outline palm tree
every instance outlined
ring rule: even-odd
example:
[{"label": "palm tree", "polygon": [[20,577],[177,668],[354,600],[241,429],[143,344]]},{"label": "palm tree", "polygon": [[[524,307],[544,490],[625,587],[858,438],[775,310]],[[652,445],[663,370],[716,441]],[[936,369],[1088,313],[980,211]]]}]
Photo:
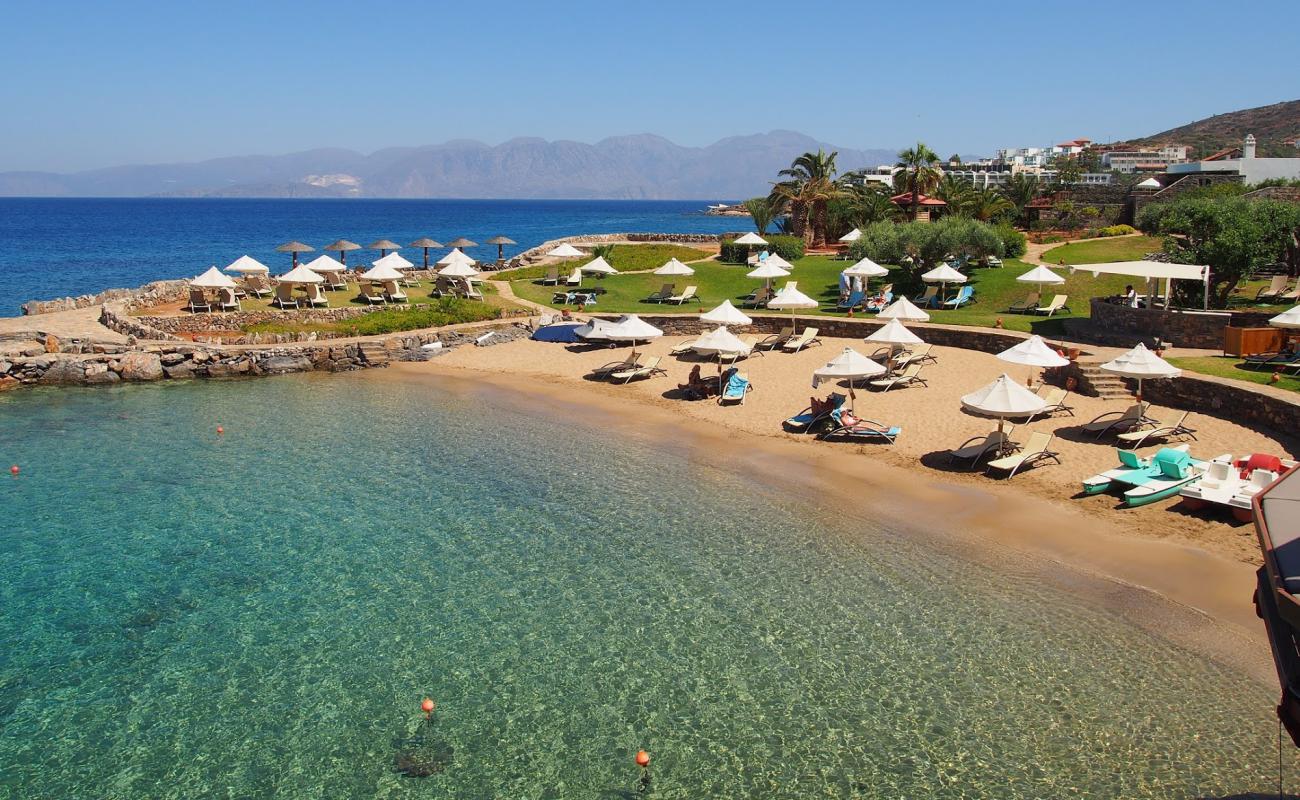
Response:
[{"label": "palm tree", "polygon": [[966,180],[950,175],[944,175],[934,188],[934,195],[946,203],[948,212],[959,215],[969,215],[970,206],[975,193],[974,186]]},{"label": "palm tree", "polygon": [[779,201],[783,206],[788,203],[790,214],[796,234],[810,241],[811,246],[817,247],[825,244],[828,215],[827,205],[829,200],[842,196],[842,191],[835,182],[837,151],[827,154],[820,149],[815,153],[807,152],[794,159],[789,168],[780,171],[779,175],[788,179],[774,184],[769,199]]},{"label": "palm tree", "polygon": [[1026,173],[1016,173],[999,190],[1013,206],[1016,212],[1017,217],[1023,224],[1025,217],[1026,209],[1041,193],[1041,186],[1038,180]]},{"label": "palm tree", "polygon": [[899,174],[906,189],[911,195],[911,214],[914,220],[918,213],[921,194],[932,191],[939,181],[942,173],[934,166],[938,159],[937,154],[923,143],[918,141],[915,146],[904,150],[899,153],[897,165],[903,169]]},{"label": "palm tree", "polygon": [[778,209],[771,199],[766,197],[760,197],[747,200],[742,204],[750,214],[759,234],[762,235],[767,233],[767,229],[774,220],[778,214]]},{"label": "palm tree", "polygon": [[990,188],[985,187],[972,191],[966,206],[966,212],[977,220],[988,221],[1015,211],[1015,206],[1011,201],[1000,193]]},{"label": "palm tree", "polygon": [[864,229],[873,223],[889,220],[895,217],[899,209],[891,200],[888,193],[878,186],[856,186],[846,192],[846,216],[849,223],[859,229]]}]

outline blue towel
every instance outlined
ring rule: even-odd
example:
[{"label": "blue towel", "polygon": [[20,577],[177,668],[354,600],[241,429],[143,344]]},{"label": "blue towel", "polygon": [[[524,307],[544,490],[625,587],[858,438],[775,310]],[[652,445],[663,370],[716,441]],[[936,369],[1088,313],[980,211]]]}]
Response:
[{"label": "blue towel", "polygon": [[741,377],[733,371],[727,380],[726,390],[723,396],[730,397],[742,397],[747,389],[749,381]]}]

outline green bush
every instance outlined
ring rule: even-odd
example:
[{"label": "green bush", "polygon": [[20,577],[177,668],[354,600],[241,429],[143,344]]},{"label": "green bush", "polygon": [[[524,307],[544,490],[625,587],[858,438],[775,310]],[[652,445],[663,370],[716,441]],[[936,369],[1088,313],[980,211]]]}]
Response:
[{"label": "green bush", "polygon": [[1132,234],[1137,232],[1136,228],[1125,224],[1119,224],[1099,228],[1096,232],[1099,237],[1111,237]]},{"label": "green bush", "polygon": [[765,249],[769,252],[777,254],[787,261],[793,262],[804,257],[805,245],[803,238],[786,235],[768,235],[764,237],[769,244],[763,249],[756,246],[735,245],[734,241],[725,241],[721,244],[719,260],[725,263],[744,263],[750,253]]},{"label": "green bush", "polygon": [[415,330],[459,323],[483,321],[499,317],[501,308],[478,301],[443,298],[435,304],[404,309],[387,309],[366,314],[353,320],[343,322],[341,326],[357,335],[374,335],[400,331]]},{"label": "green bush", "polygon": [[1001,240],[1003,249],[1002,257],[1009,258],[1018,258],[1026,253],[1026,238],[1025,234],[1006,222],[995,225],[995,232]]}]

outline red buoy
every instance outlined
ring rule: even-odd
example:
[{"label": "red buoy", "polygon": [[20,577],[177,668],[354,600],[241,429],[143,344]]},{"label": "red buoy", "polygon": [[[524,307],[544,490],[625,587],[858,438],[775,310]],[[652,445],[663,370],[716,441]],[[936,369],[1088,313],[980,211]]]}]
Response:
[{"label": "red buoy", "polygon": [[217,426],[216,430],[217,434],[224,434],[224,428],[221,426]]},{"label": "red buoy", "polygon": [[20,469],[18,465],[11,465],[10,470],[11,474],[16,476],[20,473]]},{"label": "red buoy", "polygon": [[644,769],[649,767],[650,763],[650,756],[647,751],[641,750],[636,754],[635,760],[638,766]]},{"label": "red buoy", "polygon": [[435,710],[436,704],[431,698],[424,698],[421,704],[421,709],[426,715],[430,715]]}]

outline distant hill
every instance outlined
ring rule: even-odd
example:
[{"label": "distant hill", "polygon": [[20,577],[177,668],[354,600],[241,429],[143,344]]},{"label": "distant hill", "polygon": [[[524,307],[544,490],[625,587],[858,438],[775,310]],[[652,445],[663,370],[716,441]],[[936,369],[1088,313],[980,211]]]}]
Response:
[{"label": "distant hill", "polygon": [[897,149],[856,150],[836,147],[792,131],[775,132],[726,138],[706,147],[684,147],[658,136],[647,134],[608,138],[593,144],[520,137],[493,147],[477,141],[456,140],[437,145],[383,149],[368,155],[341,149],[322,149],[284,155],[229,157],[194,163],[122,166],[74,173],[0,172],[0,196],[159,196],[466,198],[679,199],[741,199],[766,193],[777,172],[802,152],[819,149],[838,150],[840,171],[894,162]]},{"label": "distant hill", "polygon": [[1182,144],[1192,146],[1194,157],[1203,157],[1225,148],[1239,146],[1247,133],[1253,134],[1257,141],[1257,155],[1261,157],[1295,157],[1300,155],[1294,146],[1282,143],[1300,137],[1300,99],[1216,115],[1143,138],[1131,140],[1123,144],[1145,145]]}]

